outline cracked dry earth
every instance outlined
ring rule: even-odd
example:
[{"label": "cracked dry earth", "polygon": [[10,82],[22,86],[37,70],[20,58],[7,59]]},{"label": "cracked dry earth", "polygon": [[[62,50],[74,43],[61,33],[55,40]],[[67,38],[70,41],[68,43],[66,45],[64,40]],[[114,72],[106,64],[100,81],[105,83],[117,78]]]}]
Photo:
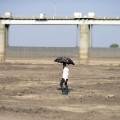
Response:
[{"label": "cracked dry earth", "polygon": [[0,64],[0,120],[120,120],[120,66],[95,66],[73,65],[75,66],[70,65],[68,66],[70,70],[70,74],[68,83],[69,87],[69,95],[62,95],[59,87],[59,83],[61,76],[60,74],[62,70],[62,64],[46,65],[14,64]]}]

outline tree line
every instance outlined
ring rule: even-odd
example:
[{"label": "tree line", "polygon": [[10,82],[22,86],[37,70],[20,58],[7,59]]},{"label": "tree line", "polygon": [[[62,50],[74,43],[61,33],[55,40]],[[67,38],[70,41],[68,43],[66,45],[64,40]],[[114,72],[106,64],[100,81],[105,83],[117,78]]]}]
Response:
[{"label": "tree line", "polygon": [[119,48],[119,45],[115,43],[113,44],[112,45],[111,43],[110,48]]}]

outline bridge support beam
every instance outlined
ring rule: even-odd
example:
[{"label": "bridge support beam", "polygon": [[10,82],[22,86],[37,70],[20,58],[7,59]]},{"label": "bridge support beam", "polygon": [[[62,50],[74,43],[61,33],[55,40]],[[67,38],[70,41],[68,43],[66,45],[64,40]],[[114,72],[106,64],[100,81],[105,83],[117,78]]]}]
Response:
[{"label": "bridge support beam", "polygon": [[4,24],[3,23],[2,25],[0,21],[0,64],[1,63],[5,62],[5,48],[6,44],[5,46],[6,41],[5,43],[6,39],[6,29]]},{"label": "bridge support beam", "polygon": [[79,54],[79,60],[80,64],[88,64],[88,51],[90,40],[90,29],[89,25],[85,24],[81,24],[83,25],[80,25],[80,41]]}]

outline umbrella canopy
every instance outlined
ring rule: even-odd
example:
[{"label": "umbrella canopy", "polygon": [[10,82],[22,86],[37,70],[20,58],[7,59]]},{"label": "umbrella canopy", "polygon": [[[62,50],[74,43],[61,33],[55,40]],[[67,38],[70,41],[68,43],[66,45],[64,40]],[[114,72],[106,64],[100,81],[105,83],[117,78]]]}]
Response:
[{"label": "umbrella canopy", "polygon": [[74,65],[74,63],[70,58],[64,57],[57,57],[59,58],[55,59],[55,62],[62,63],[70,64]]}]

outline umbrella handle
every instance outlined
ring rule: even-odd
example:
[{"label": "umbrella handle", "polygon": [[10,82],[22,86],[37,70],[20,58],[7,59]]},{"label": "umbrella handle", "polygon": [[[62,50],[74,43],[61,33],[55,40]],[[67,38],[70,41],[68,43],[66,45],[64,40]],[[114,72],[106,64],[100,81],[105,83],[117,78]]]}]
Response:
[{"label": "umbrella handle", "polygon": [[66,63],[63,63],[63,70],[66,65]]}]

